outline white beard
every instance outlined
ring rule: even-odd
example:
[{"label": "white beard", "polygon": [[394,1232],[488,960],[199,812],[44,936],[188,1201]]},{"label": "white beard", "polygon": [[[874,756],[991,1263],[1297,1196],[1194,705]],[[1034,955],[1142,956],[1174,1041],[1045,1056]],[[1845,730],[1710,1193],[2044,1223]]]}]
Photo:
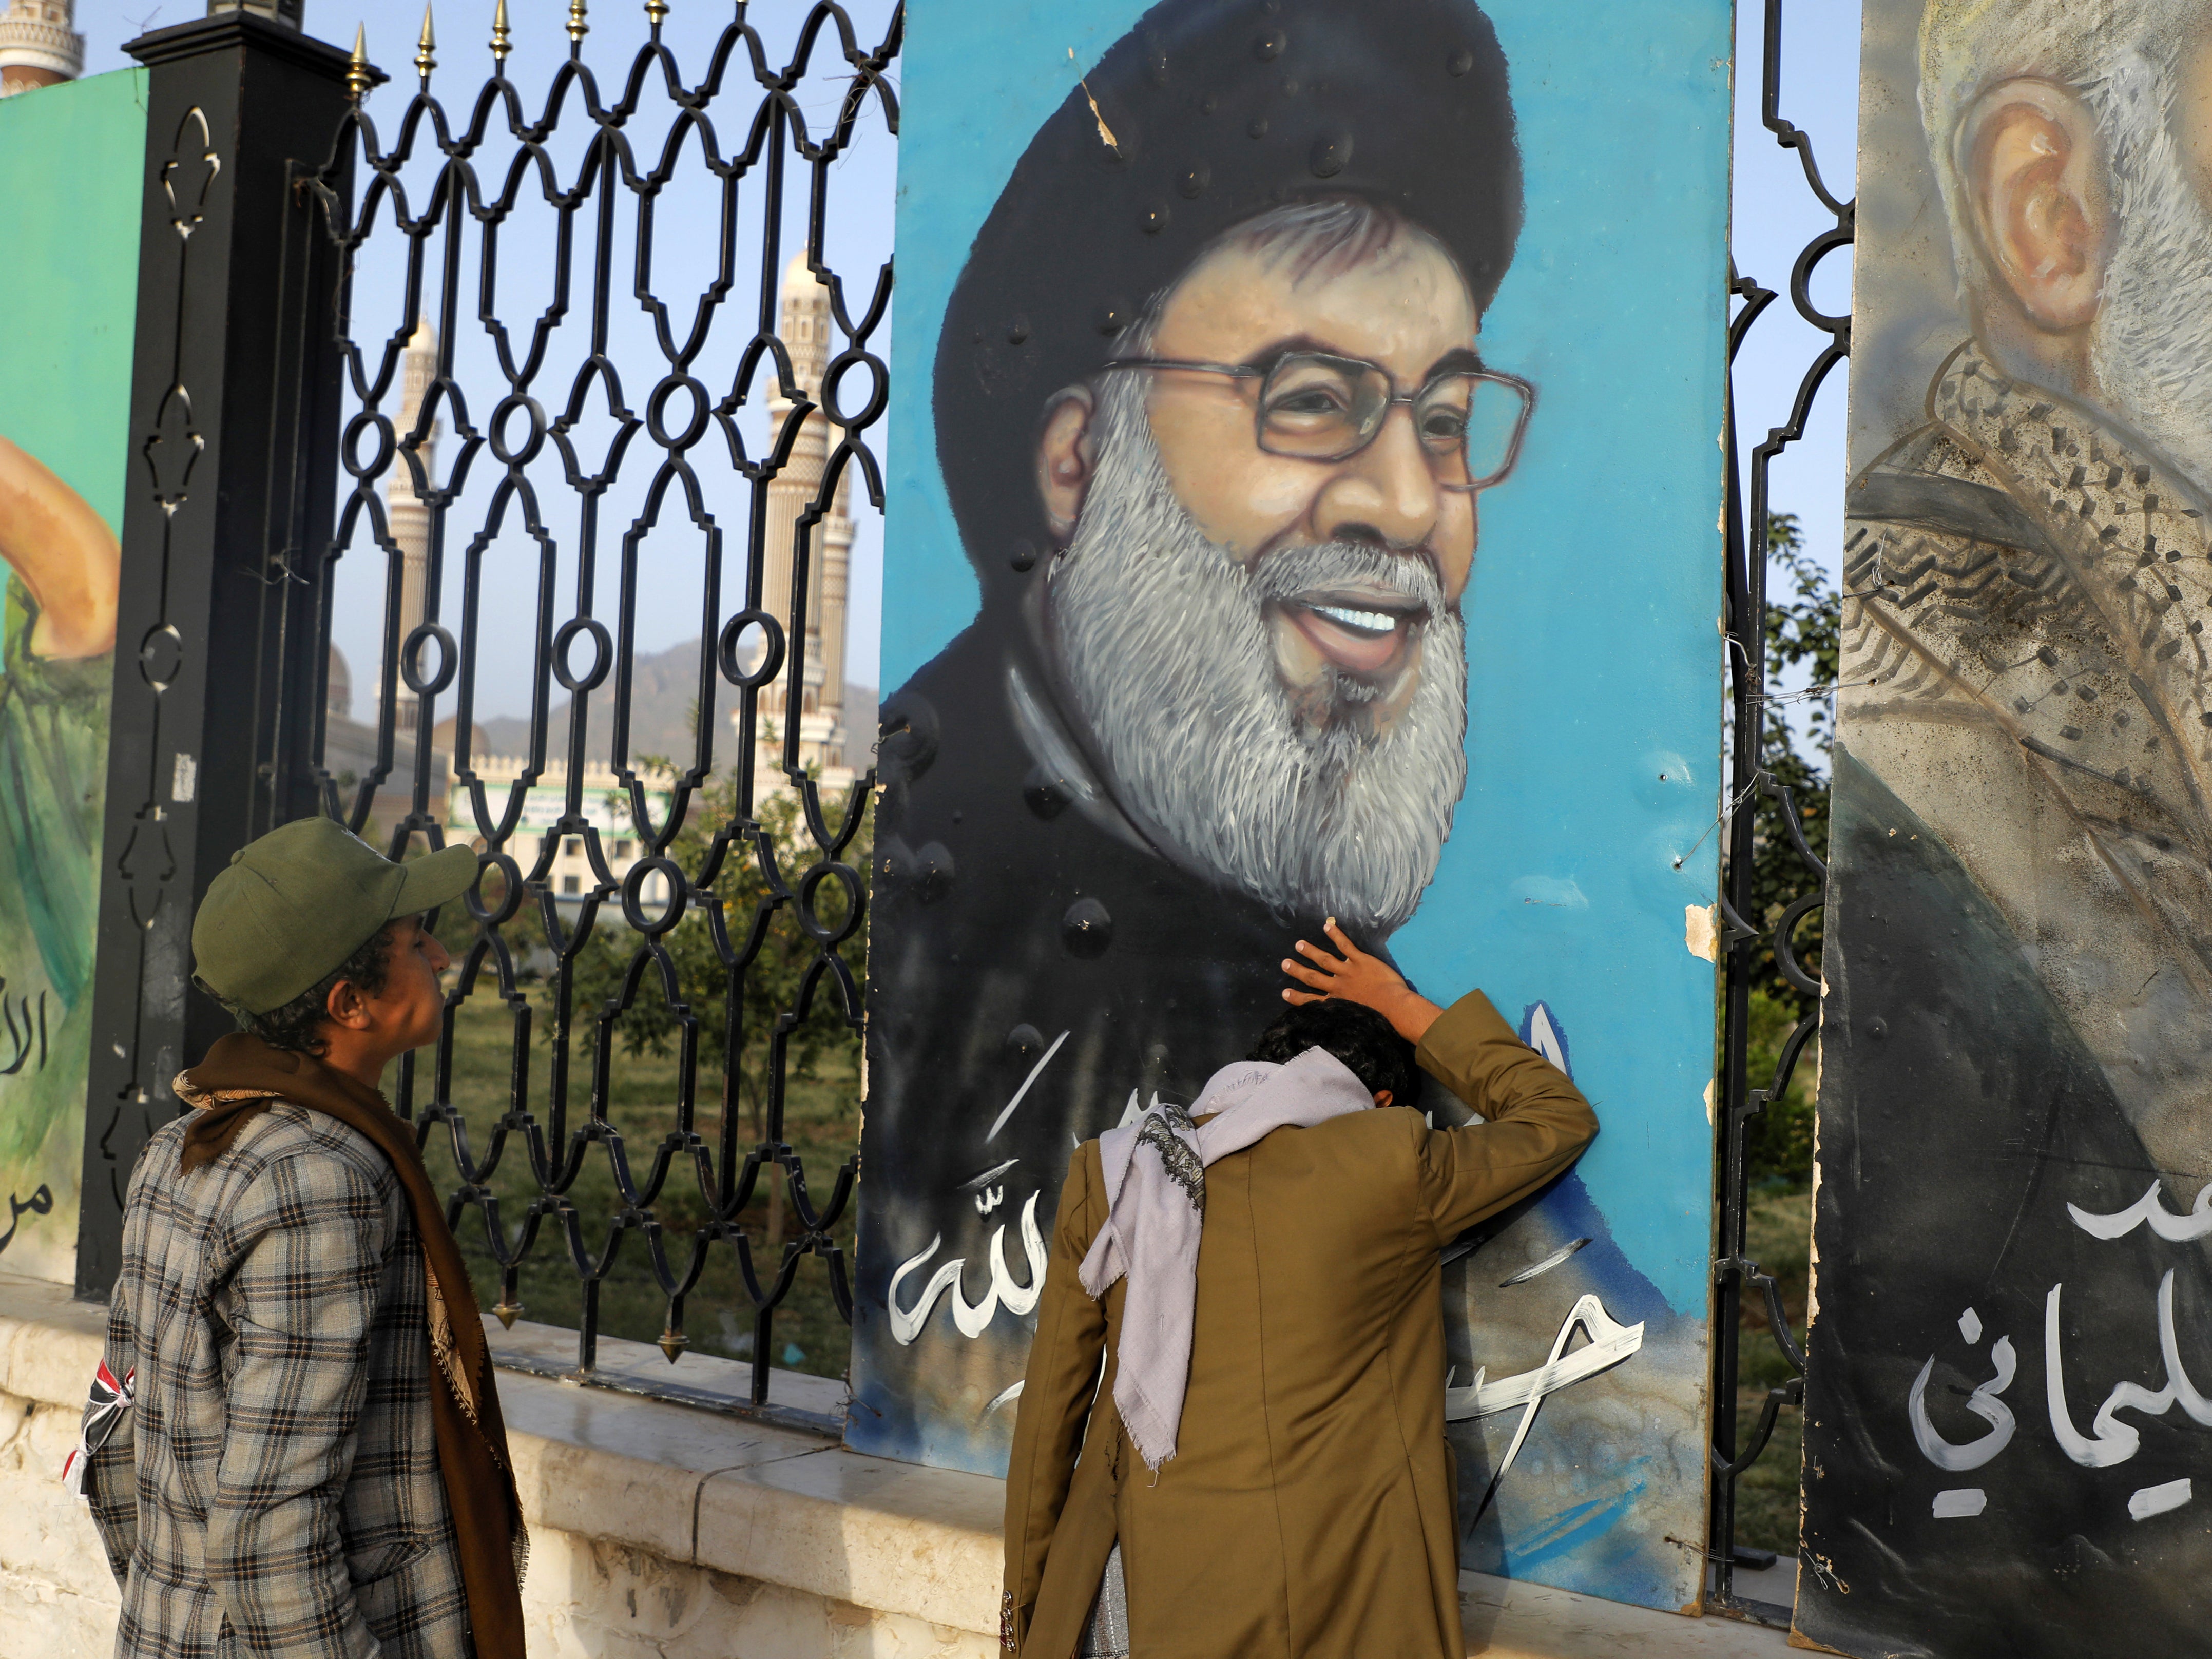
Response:
[{"label": "white beard", "polygon": [[2089,345],[2092,372],[2111,412],[2165,452],[2201,489],[2212,490],[2212,222],[2172,131],[2166,105],[2173,71],[2134,52],[2117,65],[2100,96],[2100,122],[2111,147],[2112,205],[2120,229]]},{"label": "white beard", "polygon": [[[1433,875],[1465,782],[1466,676],[1464,623],[1428,560],[1352,542],[1279,549],[1250,568],[1205,536],[1178,501],[1158,454],[1137,376],[1114,376],[1098,399],[1098,468],[1071,544],[1051,568],[1048,602],[1059,662],[1115,799],[1182,863],[1289,916],[1334,915],[1351,928],[1380,939],[1409,919]],[[1265,602],[1334,584],[1379,584],[1420,602],[1428,614],[1412,623],[1419,678],[1410,703],[1379,737],[1360,708],[1379,695],[1366,681],[1337,673],[1329,717],[1316,734],[1304,728],[1277,672]]]}]

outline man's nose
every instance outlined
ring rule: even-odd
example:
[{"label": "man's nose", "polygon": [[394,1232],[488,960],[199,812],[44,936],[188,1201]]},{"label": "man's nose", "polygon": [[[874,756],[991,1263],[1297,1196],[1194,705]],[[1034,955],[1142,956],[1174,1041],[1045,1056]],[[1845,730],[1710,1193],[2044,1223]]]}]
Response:
[{"label": "man's nose", "polygon": [[1427,455],[1419,441],[1409,408],[1393,406],[1371,443],[1336,465],[1316,501],[1316,532],[1323,539],[1379,539],[1395,547],[1421,547],[1436,527],[1440,508],[1440,489]]},{"label": "man's nose", "polygon": [[426,956],[434,972],[441,972],[451,963],[451,956],[436,935],[426,930],[423,935],[426,946]]}]

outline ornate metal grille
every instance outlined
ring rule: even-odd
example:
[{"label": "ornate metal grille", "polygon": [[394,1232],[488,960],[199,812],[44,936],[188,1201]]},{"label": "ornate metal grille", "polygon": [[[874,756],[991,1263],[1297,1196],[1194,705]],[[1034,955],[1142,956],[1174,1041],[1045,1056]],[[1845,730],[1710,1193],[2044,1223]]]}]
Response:
[{"label": "ornate metal grille", "polygon": [[[1711,1547],[1715,1600],[1724,1609],[1787,1626],[1790,1609],[1735,1595],[1736,1480],[1767,1450],[1781,1408],[1802,1405],[1805,1356],[1785,1315],[1776,1279],[1745,1256],[1749,1205],[1747,1136],[1753,1121],[1786,1093],[1800,1057],[1819,1026],[1818,1012],[1803,1017],[1784,1039],[1771,1078],[1749,1076],[1750,998],[1760,945],[1769,945],[1786,980],[1809,996],[1820,996],[1818,972],[1798,962],[1794,942],[1802,924],[1824,902],[1826,865],[1805,838],[1793,793],[1767,768],[1766,560],[1770,469],[1777,456],[1802,437],[1816,396],[1850,349],[1850,318],[1822,313],[1810,294],[1814,270],[1826,256],[1853,241],[1854,204],[1837,198],[1824,182],[1809,137],[1780,115],[1783,0],[1765,0],[1762,33],[1761,122],[1779,145],[1797,154],[1807,186],[1835,222],[1803,245],[1792,264],[1788,290],[1796,314],[1826,339],[1802,374],[1788,417],[1743,458],[1739,452],[1731,391],[1727,568],[1733,743],[1727,856],[1721,904],[1725,962],[1722,1096],[1717,1157],[1718,1215],[1714,1343],[1714,1427]],[[1738,1448],[1739,1307],[1747,1287],[1761,1294],[1772,1335],[1796,1376],[1770,1391],[1747,1443]],[[1762,837],[1784,836],[1807,872],[1810,887],[1770,922],[1753,910],[1754,866]],[[1778,295],[1750,276],[1732,275],[1731,369],[1750,331]]]},{"label": "ornate metal grille", "polygon": [[[872,122],[895,137],[901,9],[872,46],[831,0],[792,14],[793,35],[770,42],[740,0],[690,82],[665,33],[669,6],[647,0],[647,32],[611,97],[585,60],[586,0],[567,5],[568,48],[535,105],[507,71],[514,37],[498,0],[489,77],[450,103],[432,88],[437,48],[427,12],[413,67],[419,83],[385,137],[362,101],[382,76],[355,46],[347,112],[310,190],[347,270],[337,326],[348,398],[337,527],[315,578],[327,640],[342,557],[380,563],[385,589],[373,763],[348,778],[315,728],[323,811],[404,852],[472,832],[485,868],[455,950],[459,970],[434,1064],[404,1062],[395,1104],[450,1152],[459,1178],[447,1210],[466,1242],[477,1222],[501,1278],[500,1316],[512,1323],[525,1264],[566,1257],[581,1286],[577,1368],[596,1366],[602,1285],[624,1249],[642,1250],[667,1310],[660,1343],[672,1362],[686,1346],[685,1304],[716,1252],[732,1253],[751,1308],[750,1401],[769,1404],[773,1320],[811,1255],[849,1322],[846,1262],[836,1236],[859,1171],[854,1151],[818,1202],[785,1130],[789,1045],[820,998],[858,1030],[862,999],[845,956],[864,916],[865,878],[844,857],[862,824],[872,772],[830,798],[802,752],[820,535],[848,471],[879,512],[882,472],[869,434],[884,408],[889,374],[874,344],[891,299],[889,259],[851,283],[825,259],[840,162]],[[696,570],[698,628],[691,751],[662,763],[632,733],[641,597]],[[651,1012],[676,1052],[674,1113],[657,1143],[632,1139],[612,1099],[622,1021]],[[477,1139],[453,1091],[457,1033],[469,999],[496,999],[508,1029],[505,1108]],[[488,781],[477,731],[488,656],[526,635],[530,713],[521,765]],[[796,244],[827,293],[833,342],[792,342],[777,332],[786,249]],[[778,914],[795,918],[810,958],[766,1025],[745,1009]],[[674,953],[678,925],[708,932],[720,981],[712,1006],[687,998]],[[740,1213],[780,1180],[795,1235],[760,1262]],[[612,935],[622,959],[611,993],[591,1004],[578,983],[585,952]],[[586,775],[600,761],[620,799],[614,832],[594,826]],[[489,574],[493,549],[520,532],[529,598]],[[793,455],[807,421],[829,428],[818,478],[795,477]],[[749,1055],[765,1084],[759,1134],[744,1135],[740,1071]],[[372,254],[396,272],[397,303],[371,306],[363,272]],[[594,1166],[613,1185],[611,1214],[578,1203],[579,1182]],[[558,817],[525,826],[531,790],[562,790]],[[526,942],[551,955],[541,991],[521,977]],[[665,271],[678,255],[704,272],[696,289],[672,290]],[[562,852],[584,866],[563,896],[552,872]],[[759,872],[747,908],[729,895],[748,864]],[[601,514],[621,502],[637,513],[614,535]],[[795,822],[767,808],[776,793],[796,794]],[[720,1089],[702,1044],[720,1030]],[[572,509],[574,535],[556,533],[555,501]],[[515,1160],[527,1161],[526,1194],[516,1214]],[[793,364],[828,359],[811,389]],[[663,1219],[679,1194],[695,1225]],[[887,215],[887,192],[856,210]]]},{"label": "ornate metal grille", "polygon": [[[568,4],[568,50],[534,110],[506,70],[512,39],[502,0],[492,30],[493,75],[451,106],[431,89],[436,49],[427,21],[389,149],[360,100],[385,76],[354,52],[351,106],[323,164],[300,177],[346,268],[394,249],[401,296],[384,332],[356,324],[356,284],[340,302],[336,340],[348,395],[337,528],[313,579],[326,640],[343,555],[381,562],[386,580],[373,765],[347,780],[328,763],[321,716],[313,736],[324,811],[366,830],[394,784],[405,806],[375,826],[392,849],[441,843],[449,822],[472,826],[488,866],[435,1062],[400,1074],[398,1105],[453,1156],[455,1221],[474,1210],[514,1317],[520,1267],[563,1255],[582,1288],[576,1367],[598,1364],[600,1285],[635,1231],[665,1303],[664,1348],[684,1350],[684,1305],[717,1249],[732,1255],[752,1306],[752,1403],[768,1406],[772,1322],[813,1254],[845,1319],[852,1310],[837,1234],[859,1168],[849,1154],[824,1202],[813,1201],[783,1122],[787,1046],[820,994],[858,1027],[861,997],[844,952],[864,918],[865,878],[844,855],[860,829],[872,774],[830,801],[800,761],[816,535],[850,472],[880,512],[880,461],[871,443],[890,378],[874,343],[890,313],[890,260],[852,289],[824,256],[840,160],[872,121],[895,136],[898,8],[873,47],[830,0],[807,10],[780,61],[739,2],[691,82],[662,37],[669,7],[647,0],[648,34],[610,102],[584,58],[587,4]],[[1851,241],[1851,206],[1825,186],[1807,136],[1781,117],[1781,0],[1766,0],[1762,118],[1833,219],[1791,265],[1793,309],[1828,340],[1802,374],[1790,416],[1741,459],[1730,430],[1728,581],[1735,782],[1729,822],[1714,1382],[1713,1592],[1723,1609],[1785,1618],[1735,1593],[1735,1486],[1803,1383],[1775,1389],[1745,1443],[1736,1418],[1736,1308],[1746,1285],[1761,1291],[1783,1355],[1803,1370],[1771,1279],[1745,1256],[1747,1127],[1785,1088],[1817,1022],[1792,1030],[1770,1080],[1747,1076],[1747,1005],[1757,951],[1768,944],[1798,989],[1819,991],[1791,940],[1823,898],[1824,868],[1765,762],[1766,477],[1850,345],[1850,319],[1818,311],[1808,287],[1819,260]],[[638,589],[662,577],[654,556],[684,526],[700,538],[698,708],[734,691],[732,731],[700,718],[689,759],[657,775],[630,740]],[[680,1097],[640,1180],[610,1094],[618,1022],[657,1000],[675,1032]],[[514,779],[489,784],[471,750],[486,639],[515,625],[529,632],[530,740]],[[469,998],[496,998],[512,1024],[507,1107],[478,1146],[452,1097],[456,1013]],[[654,214],[683,179],[705,182],[715,202],[711,276],[678,303],[654,278]],[[836,343],[811,397],[777,327],[781,255],[790,242],[828,289]],[[550,212],[550,300],[527,319],[503,306],[499,252],[526,207]],[[793,999],[749,1030],[744,993],[777,910],[794,915],[812,951]],[[584,801],[584,771],[599,738],[644,857],[618,872]],[[1771,925],[1749,913],[1755,848],[1777,833],[1796,849],[1813,885]],[[729,978],[720,1009],[684,1003],[670,950],[673,928],[696,910]],[[576,1012],[575,966],[618,906],[629,955],[614,997]],[[769,507],[808,419],[830,429],[820,476],[787,523]],[[502,532],[529,537],[538,574],[522,623],[486,567]],[[740,1212],[781,1181],[797,1234],[759,1264]],[[514,933],[534,915],[556,962],[540,999],[521,982]],[[742,1135],[736,1076],[745,1052],[764,1058],[764,1133]],[[617,362],[611,323],[624,304],[648,315],[655,358]],[[582,846],[592,880],[566,916],[550,880],[557,844]],[[425,519],[416,576],[386,505],[394,477]],[[1736,276],[1731,361],[1777,291]],[[404,362],[418,320],[434,327],[434,369],[410,401]],[[525,796],[560,769],[565,803],[550,825],[521,825]],[[704,1218],[678,1233],[660,1220],[672,1181],[696,1183]],[[766,896],[734,915],[716,884],[744,862],[758,869]],[[614,1212],[586,1215],[572,1195],[591,1163],[613,1178]],[[492,1188],[495,1171],[520,1158],[534,1193],[517,1215]],[[642,504],[608,550],[599,512],[627,488]],[[804,842],[774,832],[763,807],[787,787]],[[700,813],[715,817],[689,867],[670,854]],[[575,507],[575,536],[557,536],[546,501],[562,490]],[[721,1028],[719,1096],[701,1044],[707,1021]],[[614,564],[613,627],[598,613],[601,562]],[[592,461],[580,437],[596,417],[611,437]],[[544,1083],[533,1085],[533,1025],[544,1017]],[[457,441],[444,472],[434,468],[438,424]],[[447,753],[461,805],[439,807]],[[723,815],[707,787],[718,769],[729,782]],[[781,755],[756,775],[763,730]],[[733,302],[750,267],[754,305]]]}]

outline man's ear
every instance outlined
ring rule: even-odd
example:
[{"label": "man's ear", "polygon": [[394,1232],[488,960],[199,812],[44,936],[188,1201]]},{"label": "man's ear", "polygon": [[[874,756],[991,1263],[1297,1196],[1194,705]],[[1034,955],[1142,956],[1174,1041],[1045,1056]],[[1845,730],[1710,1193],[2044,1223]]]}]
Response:
[{"label": "man's ear", "polygon": [[1374,1101],[1377,1108],[1389,1107],[1395,1103],[1393,1091],[1387,1089],[1374,1091]]},{"label": "man's ear", "polygon": [[331,1023],[356,1030],[368,1029],[371,1023],[371,1015],[359,990],[349,980],[340,980],[328,993],[325,1001],[325,1015]]},{"label": "man's ear", "polygon": [[1054,537],[1063,546],[1072,536],[1096,466],[1096,447],[1091,428],[1096,401],[1088,387],[1078,386],[1062,389],[1051,401],[1038,445],[1036,474],[1039,493]]},{"label": "man's ear", "polygon": [[2094,116],[2072,91],[2045,80],[2017,77],[1990,88],[1977,100],[1960,132],[1959,157],[1970,194],[1972,222],[1987,263],[2031,322],[2046,331],[2075,331],[2093,320],[2098,310],[2112,226],[2105,178],[2104,157]]}]

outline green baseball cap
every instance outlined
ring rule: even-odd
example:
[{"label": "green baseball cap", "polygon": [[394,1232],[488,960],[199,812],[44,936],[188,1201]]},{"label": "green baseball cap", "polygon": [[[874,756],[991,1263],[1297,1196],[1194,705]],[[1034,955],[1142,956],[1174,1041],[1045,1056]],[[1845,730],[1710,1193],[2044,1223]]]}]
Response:
[{"label": "green baseball cap", "polygon": [[283,1006],[329,975],[393,918],[433,909],[465,893],[477,879],[477,859],[468,847],[450,847],[402,865],[386,859],[332,819],[319,816],[295,821],[262,836],[232,855],[230,866],[213,878],[194,918],[191,941],[198,977],[213,993],[254,1014]]}]

